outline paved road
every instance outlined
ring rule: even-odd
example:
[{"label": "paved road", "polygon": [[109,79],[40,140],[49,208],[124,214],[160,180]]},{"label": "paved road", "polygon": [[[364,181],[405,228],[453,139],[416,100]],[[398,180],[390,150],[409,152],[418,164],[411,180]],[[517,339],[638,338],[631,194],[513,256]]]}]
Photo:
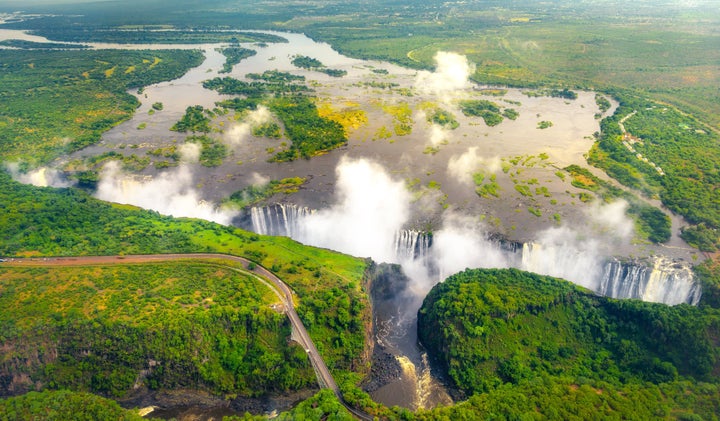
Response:
[{"label": "paved road", "polygon": [[[247,272],[251,272],[271,282],[274,291],[283,302],[292,326],[299,338],[300,345],[305,349],[317,375],[321,387],[328,388],[332,390],[341,402],[354,416],[364,420],[372,420],[373,417],[346,404],[339,388],[294,308],[293,294],[289,286],[274,274],[262,266],[255,264],[254,270],[249,269],[252,262],[244,258],[230,255],[206,253],[196,254],[174,254],[111,256],[53,257],[49,258],[9,259],[2,263],[3,265],[32,266],[76,266],[159,262],[173,260],[196,260],[219,259],[232,261],[240,263]],[[238,270],[230,266],[226,267],[230,269]]]}]

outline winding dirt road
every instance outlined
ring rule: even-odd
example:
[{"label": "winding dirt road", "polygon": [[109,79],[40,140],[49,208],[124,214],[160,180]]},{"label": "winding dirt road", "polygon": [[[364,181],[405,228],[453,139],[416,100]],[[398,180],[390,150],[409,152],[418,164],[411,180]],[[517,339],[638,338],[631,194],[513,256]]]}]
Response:
[{"label": "winding dirt road", "polygon": [[[222,254],[198,253],[196,254],[171,254],[149,255],[59,257],[37,258],[14,258],[5,260],[0,265],[11,266],[78,266],[124,264],[158,262],[177,260],[223,260],[236,262],[241,264],[245,272],[253,274],[261,281],[266,280],[284,304],[287,315],[296,334],[298,343],[305,349],[309,359],[314,368],[321,387],[331,389],[348,411],[356,417],[363,420],[373,420],[372,416],[351,406],[346,403],[338,386],[295,310],[293,300],[293,293],[289,286],[274,274],[265,268],[241,257]],[[241,270],[231,266],[224,266],[225,268],[237,271]]]}]

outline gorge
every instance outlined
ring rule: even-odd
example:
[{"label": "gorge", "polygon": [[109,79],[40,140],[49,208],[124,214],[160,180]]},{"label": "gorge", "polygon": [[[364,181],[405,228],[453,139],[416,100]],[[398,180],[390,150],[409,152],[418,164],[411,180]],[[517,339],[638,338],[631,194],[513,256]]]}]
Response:
[{"label": "gorge", "polygon": [[[286,140],[251,135],[251,119],[241,113],[219,112],[212,118],[213,134],[230,152],[218,167],[199,164],[200,145],[189,140],[192,136],[168,130],[186,107],[199,103],[209,108],[225,96],[201,87],[202,81],[217,75],[223,56],[211,45],[203,46],[208,60],[181,79],[147,87],[142,93],[132,92],[143,104],[133,118],[107,132],[101,142],[54,162],[60,171],[111,152],[123,158],[173,148],[182,157],[169,168],[155,164],[134,171],[112,163],[103,166],[95,195],[103,200],[132,204],[167,214],[200,218],[238,225],[262,235],[287,236],[305,244],[333,249],[352,255],[401,265],[408,280],[388,302],[385,314],[376,313],[376,338],[403,365],[403,394],[385,390],[385,398],[374,396],[383,403],[419,408],[448,402],[441,383],[433,382],[426,353],[416,346],[416,313],[425,294],[441,280],[466,268],[511,267],[566,278],[598,293],[619,298],[638,298],[670,304],[697,303],[701,294],[687,263],[655,255],[654,245],[631,245],[629,224],[623,208],[586,204],[587,195],[564,178],[562,168],[571,163],[584,163],[583,155],[593,142],[591,134],[598,129],[596,97],[594,92],[579,92],[577,99],[571,100],[471,84],[468,80],[469,63],[462,55],[438,54],[437,72],[415,72],[384,63],[348,59],[300,34],[275,33],[287,37],[290,43],[255,46],[260,54],[236,65],[230,74],[243,79],[250,71],[281,70],[304,75],[331,112],[363,112],[369,122],[349,131],[348,145],[307,160],[268,162]],[[213,206],[237,190],[289,177],[305,179],[296,193],[278,194],[244,211]],[[462,100],[495,101],[503,108],[512,107],[519,115],[496,126],[480,118],[464,114],[459,104]],[[310,49],[327,64],[347,70],[349,75],[338,79],[293,67],[288,58]],[[431,122],[428,117],[437,108],[448,109],[460,126],[452,130]],[[170,105],[162,112],[150,112],[153,102]],[[538,123],[552,120],[554,126],[539,130]]]}]

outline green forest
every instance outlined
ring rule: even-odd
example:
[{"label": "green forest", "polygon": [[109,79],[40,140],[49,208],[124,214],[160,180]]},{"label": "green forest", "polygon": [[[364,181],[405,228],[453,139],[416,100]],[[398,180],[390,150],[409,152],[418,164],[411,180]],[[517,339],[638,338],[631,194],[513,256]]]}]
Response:
[{"label": "green forest", "polygon": [[226,47],[218,50],[227,58],[225,62],[222,69],[218,73],[230,73],[235,65],[241,62],[243,59],[251,57],[257,54],[255,50],[238,47]]},{"label": "green forest", "polygon": [[0,399],[0,420],[67,420],[71,419],[84,420],[102,420],[139,421],[147,419],[142,417],[135,411],[125,410],[115,401],[85,392],[62,391],[54,391],[30,392],[24,395],[7,399]]},{"label": "green forest", "polygon": [[[174,263],[66,268],[13,267],[0,268],[1,307],[7,309],[0,318],[0,337],[7,351],[0,367],[0,383],[7,386],[0,394],[33,390],[42,385],[48,388],[87,391],[111,397],[121,397],[140,384],[152,389],[193,388],[244,396],[299,389],[313,384],[316,378],[303,349],[289,344],[290,324],[286,317],[271,307],[278,299],[268,287],[249,275],[217,263],[194,261],[190,263]],[[26,382],[12,381],[19,376],[27,378]]]},{"label": "green forest", "polygon": [[611,419],[632,418],[647,419],[659,417],[715,419],[720,409],[720,386],[717,374],[720,369],[720,312],[717,307],[668,306],[631,300],[616,300],[597,296],[566,281],[515,270],[465,270],[435,286],[425,299],[419,313],[419,333],[421,342],[445,369],[459,391],[471,398],[464,404],[427,414],[430,418],[442,414],[453,416],[460,414],[494,414],[505,417],[530,417],[534,419]]},{"label": "green forest", "polygon": [[294,65],[299,68],[310,70],[318,71],[326,74],[333,77],[341,77],[346,75],[347,71],[338,69],[334,69],[328,68],[320,61],[311,57],[299,55],[293,58],[291,62]]},{"label": "green forest", "polygon": [[[603,169],[611,176],[623,184],[651,197],[659,197],[665,206],[682,216],[694,226],[687,228],[684,237],[689,243],[706,251],[715,251],[720,241],[720,170],[717,164],[720,160],[720,136],[693,117],[656,102],[624,94],[617,94],[620,105],[613,115],[602,120],[598,142],[590,151],[588,162]],[[633,136],[633,145],[623,139],[624,134],[619,123],[624,118],[626,133]]]},{"label": "green forest", "polygon": [[[171,218],[130,206],[104,203],[77,189],[40,188],[13,182],[6,173],[0,171],[0,205],[4,209],[0,216],[0,235],[7,240],[0,243],[0,256],[66,256],[206,252],[218,252],[245,257],[271,269],[294,289],[299,296],[298,313],[302,316],[324,305],[324,317],[315,321],[308,329],[330,368],[364,370],[360,363],[365,345],[364,325],[370,316],[367,298],[362,289],[365,261],[329,251],[303,246],[287,238],[258,236],[238,229],[200,220]],[[334,346],[339,340],[346,345],[341,349]],[[348,321],[348,314],[353,316],[352,322]],[[319,302],[318,297],[324,297],[325,301]]]},{"label": "green forest", "polygon": [[102,133],[130,117],[139,104],[138,100],[125,91],[154,83],[179,77],[189,69],[200,64],[203,57],[199,51],[188,50],[142,51],[96,50],[64,51],[31,51],[2,49],[0,53],[0,157],[6,161],[21,160],[32,165],[43,164],[58,156],[98,142]]}]

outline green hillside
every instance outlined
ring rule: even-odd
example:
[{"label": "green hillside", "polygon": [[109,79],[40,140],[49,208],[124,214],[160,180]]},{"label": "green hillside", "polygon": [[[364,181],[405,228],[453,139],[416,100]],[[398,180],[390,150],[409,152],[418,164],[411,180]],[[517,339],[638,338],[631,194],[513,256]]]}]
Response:
[{"label": "green hillside", "polygon": [[506,270],[469,270],[455,275],[432,289],[419,312],[419,336],[428,351],[444,368],[460,392],[472,398],[455,410],[534,416],[540,419],[570,418],[570,413],[582,419],[631,416],[653,418],[660,415],[673,418],[692,413],[712,419],[720,410],[718,375],[720,371],[720,310],[708,307],[700,308],[683,305],[673,307],[630,300],[615,300],[596,296],[565,281],[510,269]]},{"label": "green hillside", "polygon": [[[128,206],[102,202],[77,189],[40,188],[13,182],[6,173],[0,172],[0,198],[4,211],[0,217],[0,236],[6,240],[0,244],[0,256],[103,255],[202,252],[217,252],[246,257],[272,270],[292,287],[299,297],[298,312],[327,362],[331,368],[362,370],[365,345],[364,325],[369,319],[369,307],[362,286],[366,261],[326,250],[303,246],[289,238],[259,236],[242,230],[200,220],[178,219]],[[337,346],[338,340],[343,346]]]},{"label": "green hillside", "polygon": [[63,391],[31,392],[21,396],[4,400],[0,399],[0,419],[5,420],[67,420],[71,419],[80,420],[102,420],[135,421],[145,420],[135,411],[122,409],[115,401],[87,393]]},{"label": "green hillside", "polygon": [[87,391],[120,398],[138,386],[154,389],[195,388],[247,396],[298,389],[315,383],[315,375],[302,347],[288,343],[290,325],[286,316],[272,308],[280,301],[269,288],[248,274],[235,271],[218,263],[189,261],[157,264],[50,268],[34,267],[0,267],[0,307],[6,309],[0,317],[0,334],[4,349],[0,366],[0,394],[6,395],[44,387]]}]

